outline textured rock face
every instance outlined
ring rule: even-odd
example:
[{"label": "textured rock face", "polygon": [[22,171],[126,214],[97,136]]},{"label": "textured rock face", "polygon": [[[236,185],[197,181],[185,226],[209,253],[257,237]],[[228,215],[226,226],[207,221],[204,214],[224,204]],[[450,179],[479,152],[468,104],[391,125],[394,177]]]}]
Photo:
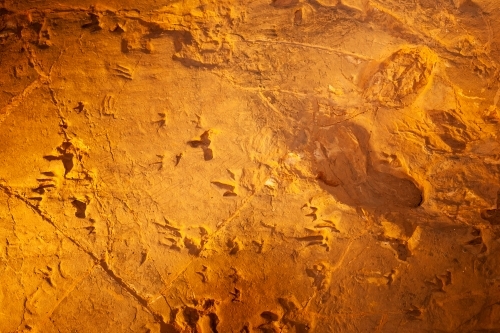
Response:
[{"label": "textured rock face", "polygon": [[2,1],[0,12],[0,332],[158,332],[162,333],[273,332],[495,332],[500,330],[500,115],[499,49],[500,9],[495,0],[262,0],[107,1]]}]

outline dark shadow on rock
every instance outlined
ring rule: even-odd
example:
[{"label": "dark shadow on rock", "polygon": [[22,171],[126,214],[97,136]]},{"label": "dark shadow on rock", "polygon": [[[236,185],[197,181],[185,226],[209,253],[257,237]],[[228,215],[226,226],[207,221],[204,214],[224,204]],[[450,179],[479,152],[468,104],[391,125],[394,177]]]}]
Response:
[{"label": "dark shadow on rock", "polygon": [[321,157],[317,158],[316,168],[320,185],[339,201],[352,207],[369,208],[387,208],[391,207],[408,208],[414,208],[420,206],[423,200],[422,191],[411,178],[401,178],[389,173],[380,172],[375,169],[370,158],[370,135],[364,127],[350,123],[345,123],[318,131],[317,142]]},{"label": "dark shadow on rock", "polygon": [[495,209],[485,210],[481,212],[481,218],[489,222],[490,224],[495,225],[500,225],[500,189],[497,193],[497,208]]}]

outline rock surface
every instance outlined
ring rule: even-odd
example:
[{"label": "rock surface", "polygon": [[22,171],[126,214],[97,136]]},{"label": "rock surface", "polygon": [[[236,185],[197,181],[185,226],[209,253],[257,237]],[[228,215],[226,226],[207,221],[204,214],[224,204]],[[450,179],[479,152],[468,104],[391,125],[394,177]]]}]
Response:
[{"label": "rock surface", "polygon": [[0,332],[123,332],[196,333],[253,332],[500,332],[500,118],[499,103],[500,8],[495,0],[234,0],[124,1],[52,0],[26,1],[1,0],[0,11]]}]

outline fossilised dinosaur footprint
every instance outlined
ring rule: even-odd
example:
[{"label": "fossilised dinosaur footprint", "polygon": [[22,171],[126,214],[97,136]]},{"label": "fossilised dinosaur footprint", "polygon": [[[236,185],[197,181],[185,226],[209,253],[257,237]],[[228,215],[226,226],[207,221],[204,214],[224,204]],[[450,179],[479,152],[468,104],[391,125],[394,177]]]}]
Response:
[{"label": "fossilised dinosaur footprint", "polygon": [[500,225],[500,189],[497,193],[497,209],[485,210],[481,213],[481,218],[489,222],[493,225]]},{"label": "fossilised dinosaur footprint", "polygon": [[84,29],[90,29],[91,32],[96,32],[100,30],[102,30],[103,26],[101,21],[100,19],[100,15],[93,13],[88,13],[88,21],[83,24],[82,24],[81,28]]},{"label": "fossilised dinosaur footprint", "polygon": [[420,206],[423,199],[422,192],[410,178],[401,178],[389,173],[380,172],[374,168],[370,155],[371,147],[369,143],[370,134],[361,126],[354,124],[340,124],[326,130],[320,131],[316,140],[317,148],[314,153],[316,161],[317,178],[336,199],[351,206],[366,207],[382,207],[395,206],[413,208]]},{"label": "fossilised dinosaur footprint", "polygon": [[[221,302],[208,298],[204,298],[202,299],[193,299],[192,301],[193,305],[186,305],[172,309],[169,322],[167,323],[162,323],[161,332],[172,333],[185,333],[189,332],[196,333],[219,333],[217,326],[219,325],[220,320],[217,313],[218,311],[218,304]],[[201,325],[204,321],[207,325]]]},{"label": "fossilised dinosaur footprint", "polygon": [[404,48],[395,52],[389,57],[380,63],[369,66],[365,74],[369,79],[361,79],[361,83],[365,90],[365,97],[368,101],[389,107],[398,107],[411,104],[428,83],[433,69],[437,61],[437,57],[431,50],[426,47],[418,48]]},{"label": "fossilised dinosaur footprint", "polygon": [[211,138],[212,130],[208,130],[201,134],[201,135],[199,139],[188,141],[188,143],[191,147],[196,148],[200,148],[203,150],[204,156],[204,161],[208,161],[213,159],[213,150],[209,147],[211,143]]},{"label": "fossilised dinosaur footprint", "polygon": [[57,147],[57,152],[58,150],[59,155],[47,155],[43,158],[49,161],[60,160],[61,160],[63,164],[65,171],[64,177],[65,176],[66,177],[69,172],[73,169],[74,165],[73,158],[75,154],[72,150],[72,143],[68,141],[65,141],[61,146]]},{"label": "fossilised dinosaur footprint", "polygon": [[88,203],[83,200],[79,199],[74,199],[72,202],[72,204],[76,210],[75,215],[76,217],[81,218],[86,218],[86,211]]}]

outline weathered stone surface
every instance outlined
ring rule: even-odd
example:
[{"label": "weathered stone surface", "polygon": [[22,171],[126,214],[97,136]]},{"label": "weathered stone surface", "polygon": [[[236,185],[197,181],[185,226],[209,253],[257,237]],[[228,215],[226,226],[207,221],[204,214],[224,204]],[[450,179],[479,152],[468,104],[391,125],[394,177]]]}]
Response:
[{"label": "weathered stone surface", "polygon": [[0,9],[0,332],[157,332],[161,333],[274,332],[494,332],[500,330],[500,116],[499,47],[500,9],[494,0],[363,0],[151,1],[3,1]]}]

